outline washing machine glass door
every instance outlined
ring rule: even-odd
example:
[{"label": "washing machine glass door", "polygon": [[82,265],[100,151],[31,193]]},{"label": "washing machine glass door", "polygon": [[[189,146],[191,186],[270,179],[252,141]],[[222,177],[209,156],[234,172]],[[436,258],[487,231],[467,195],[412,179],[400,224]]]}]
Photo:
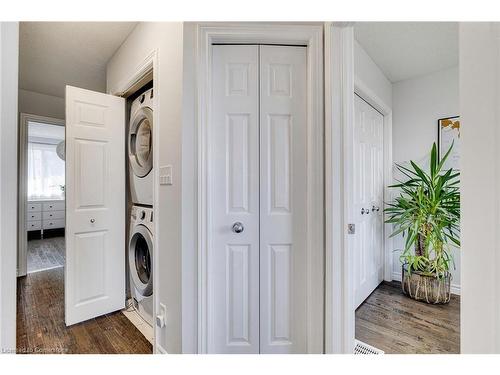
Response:
[{"label": "washing machine glass door", "polygon": [[151,234],[147,228],[141,224],[135,227],[130,239],[129,248],[129,267],[132,280],[137,291],[144,296],[150,296],[153,291],[153,243]]},{"label": "washing machine glass door", "polygon": [[136,111],[132,116],[130,122],[129,143],[128,141],[129,151],[129,158],[130,164],[135,175],[139,177],[144,177],[151,171],[153,163],[153,155],[152,148],[153,142],[152,138],[153,124],[153,113],[151,109],[147,107],[143,107]]}]

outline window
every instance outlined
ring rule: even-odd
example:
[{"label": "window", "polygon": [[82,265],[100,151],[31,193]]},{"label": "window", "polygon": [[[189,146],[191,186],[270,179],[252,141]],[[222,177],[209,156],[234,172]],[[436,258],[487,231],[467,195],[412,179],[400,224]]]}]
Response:
[{"label": "window", "polygon": [[[53,125],[34,123],[29,123],[28,140],[28,199],[34,200],[39,199],[64,199],[65,171],[65,162],[57,155],[56,150],[57,144],[61,142],[64,138],[64,127]],[[62,135],[54,135],[55,130],[62,131]]]}]

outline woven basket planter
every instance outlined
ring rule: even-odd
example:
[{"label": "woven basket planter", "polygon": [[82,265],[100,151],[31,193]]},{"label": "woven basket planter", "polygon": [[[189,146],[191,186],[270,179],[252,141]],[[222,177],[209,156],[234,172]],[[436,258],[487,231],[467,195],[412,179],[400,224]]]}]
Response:
[{"label": "woven basket planter", "polygon": [[402,287],[403,293],[413,299],[431,304],[444,304],[449,303],[451,296],[451,274],[449,273],[440,278],[433,276],[428,276],[416,271],[408,272],[406,264],[402,266]]}]

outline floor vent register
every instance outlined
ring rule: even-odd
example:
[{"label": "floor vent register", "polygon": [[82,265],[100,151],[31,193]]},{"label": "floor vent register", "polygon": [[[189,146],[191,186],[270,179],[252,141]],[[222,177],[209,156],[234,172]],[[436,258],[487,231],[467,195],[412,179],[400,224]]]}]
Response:
[{"label": "floor vent register", "polygon": [[377,355],[380,354],[384,354],[384,351],[381,350],[356,339],[355,341],[355,345],[354,354],[373,354]]}]

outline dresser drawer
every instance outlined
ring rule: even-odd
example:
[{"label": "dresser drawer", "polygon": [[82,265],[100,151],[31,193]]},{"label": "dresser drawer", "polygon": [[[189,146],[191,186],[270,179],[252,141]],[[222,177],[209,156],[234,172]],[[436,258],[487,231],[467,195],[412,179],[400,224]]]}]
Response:
[{"label": "dresser drawer", "polygon": [[52,220],[44,220],[43,223],[43,228],[44,230],[47,229],[64,228],[65,226],[65,220],[63,219],[56,219]]},{"label": "dresser drawer", "polygon": [[41,221],[39,220],[37,221],[28,221],[27,224],[27,231],[40,230],[41,230]]},{"label": "dresser drawer", "polygon": [[27,209],[28,212],[41,212],[42,208],[42,204],[40,203],[32,203],[28,202]]},{"label": "dresser drawer", "polygon": [[60,210],[64,211],[65,209],[65,202],[63,201],[59,202],[49,202],[43,203],[43,211],[60,211]]},{"label": "dresser drawer", "polygon": [[48,221],[56,219],[65,219],[65,211],[44,211],[43,214],[43,219],[46,221]]},{"label": "dresser drawer", "polygon": [[36,211],[30,212],[28,210],[26,217],[27,220],[30,221],[40,221],[42,217],[42,213],[40,212],[34,212]]}]

